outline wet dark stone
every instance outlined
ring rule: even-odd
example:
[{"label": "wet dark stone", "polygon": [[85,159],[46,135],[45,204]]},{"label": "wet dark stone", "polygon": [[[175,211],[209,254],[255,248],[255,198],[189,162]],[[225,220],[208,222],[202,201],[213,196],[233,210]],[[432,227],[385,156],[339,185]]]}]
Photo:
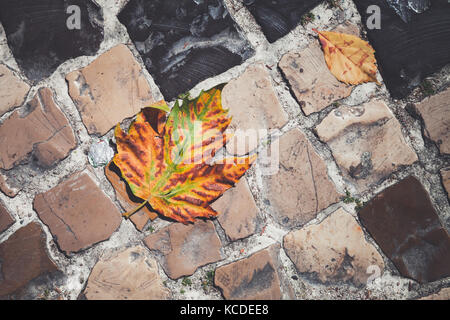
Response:
[{"label": "wet dark stone", "polygon": [[[381,29],[367,29],[369,41],[374,48],[380,72],[392,97],[398,99],[406,97],[412,89],[420,85],[424,78],[437,71],[450,62],[450,3],[446,0],[432,0],[429,9],[421,10],[417,13],[409,9],[405,10],[411,14],[402,17],[386,0],[359,0],[354,2],[362,18],[363,25],[366,25],[367,20],[372,14],[366,13],[369,6],[376,5],[380,7],[381,11],[380,19],[381,23]],[[404,17],[408,22],[403,21]]]},{"label": "wet dark stone", "polygon": [[118,16],[120,22],[126,26],[129,34],[142,57],[146,67],[159,87],[166,100],[171,100],[193,88],[198,83],[208,78],[222,73],[230,68],[240,64],[254,53],[247,41],[238,32],[237,26],[234,22],[223,4],[222,0],[155,0],[151,1],[137,0],[130,0]]},{"label": "wet dark stone", "polygon": [[383,251],[392,261],[402,276],[411,278],[422,283],[435,281],[450,276],[450,237],[442,225],[426,191],[417,179],[411,176],[386,189],[369,202],[358,212],[360,220]]},{"label": "wet dark stone", "polygon": [[242,0],[260,26],[269,42],[272,43],[284,36],[297,26],[301,21],[302,16],[308,12],[324,0],[305,0],[301,1],[297,0]]},{"label": "wet dark stone", "polygon": [[19,229],[4,242],[0,244],[0,299],[36,299],[45,291],[52,288],[62,282],[63,274],[57,268],[53,261],[50,259],[46,250],[46,240],[45,235],[41,227],[38,223],[33,222]]},{"label": "wet dark stone", "polygon": [[[29,79],[33,81],[39,81],[51,75],[59,65],[69,59],[84,55],[92,55],[96,53],[103,39],[103,20],[100,8],[90,0],[62,0],[58,1],[50,0],[0,0],[0,20],[5,30],[9,46],[18,64]],[[67,12],[67,8],[72,5],[80,7],[80,29],[69,30],[67,23],[69,18],[69,26],[73,26],[75,10]]]}]

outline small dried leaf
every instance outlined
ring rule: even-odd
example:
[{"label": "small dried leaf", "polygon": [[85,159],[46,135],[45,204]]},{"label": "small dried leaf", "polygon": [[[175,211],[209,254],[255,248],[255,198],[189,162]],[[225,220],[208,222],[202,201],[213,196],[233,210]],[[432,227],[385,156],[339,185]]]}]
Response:
[{"label": "small dried leaf", "polygon": [[379,84],[376,78],[377,71],[376,60],[374,54],[374,50],[369,43],[353,35],[327,31],[320,31],[312,29],[319,34],[319,39],[323,49],[325,60],[329,69],[338,80],[348,84],[358,84],[368,82],[375,82]]}]

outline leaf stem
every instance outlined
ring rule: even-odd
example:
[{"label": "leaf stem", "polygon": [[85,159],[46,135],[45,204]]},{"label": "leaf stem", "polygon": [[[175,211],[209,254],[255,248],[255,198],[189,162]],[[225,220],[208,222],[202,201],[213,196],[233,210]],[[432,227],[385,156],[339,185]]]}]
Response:
[{"label": "leaf stem", "polygon": [[149,202],[150,198],[144,201],[144,202],[134,209],[125,213],[122,214],[122,216],[128,219],[129,218],[135,213],[145,206],[145,205]]}]

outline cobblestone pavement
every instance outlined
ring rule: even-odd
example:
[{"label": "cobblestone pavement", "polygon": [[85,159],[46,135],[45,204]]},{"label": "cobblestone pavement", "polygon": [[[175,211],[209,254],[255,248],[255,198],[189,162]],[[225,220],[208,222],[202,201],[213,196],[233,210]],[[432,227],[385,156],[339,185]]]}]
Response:
[{"label": "cobblestone pavement", "polygon": [[[314,29],[345,32],[366,37],[366,29],[352,0],[312,2],[288,22],[280,20],[277,28],[267,23],[280,18],[275,10],[270,15],[251,1],[225,0],[225,7],[214,1],[207,14],[191,17],[180,9],[168,13],[194,19],[188,31],[194,36],[171,37],[160,18],[141,15],[138,0],[97,0],[97,4],[63,1],[81,7],[81,30],[89,28],[90,36],[73,36],[70,32],[53,30],[70,16],[63,9],[35,17],[31,8],[22,25],[0,14],[0,242],[0,299],[17,299],[449,299],[450,273],[450,157],[450,64],[436,70],[402,99],[394,100],[383,82],[349,86],[338,82],[327,69]],[[233,189],[229,190],[212,205],[220,214],[218,218],[185,225],[162,219],[146,207],[126,221],[120,214],[135,207],[139,200],[130,197],[107,153],[114,142],[113,127],[120,122],[125,128],[141,108],[164,98],[171,101],[188,83],[191,96],[224,82],[222,104],[231,111],[233,129],[279,129],[247,146],[252,150],[270,140],[279,147],[279,163],[274,174],[267,174],[262,163],[256,163]],[[148,39],[151,26],[167,42],[161,48]],[[42,17],[51,21],[51,29],[40,29]],[[49,37],[33,36],[33,28]],[[50,51],[39,50],[40,40]],[[186,6],[197,6],[192,0]]]}]

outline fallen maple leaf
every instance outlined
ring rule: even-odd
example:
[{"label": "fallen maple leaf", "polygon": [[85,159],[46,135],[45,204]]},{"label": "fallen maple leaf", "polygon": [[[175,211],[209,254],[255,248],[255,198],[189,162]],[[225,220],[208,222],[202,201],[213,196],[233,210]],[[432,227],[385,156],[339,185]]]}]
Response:
[{"label": "fallen maple leaf", "polygon": [[319,34],[319,39],[323,49],[325,60],[329,69],[337,79],[347,84],[358,84],[371,81],[379,84],[376,78],[377,68],[374,54],[374,50],[369,43],[353,35],[327,31],[320,31],[312,29]]},{"label": "fallen maple leaf", "polygon": [[251,165],[257,156],[226,158],[219,163],[209,164],[215,154],[231,137],[224,133],[231,121],[227,116],[227,111],[221,107],[221,88],[214,88],[202,93],[194,101],[185,96],[181,104],[177,102],[170,112],[165,123],[164,121],[168,108],[164,101],[142,110],[130,127],[126,135],[117,124],[115,131],[118,152],[113,160],[135,196],[145,200],[137,209],[123,215],[128,217],[148,203],[159,213],[167,217],[183,223],[193,222],[196,217],[212,217],[219,214],[208,205],[235,184]]}]

